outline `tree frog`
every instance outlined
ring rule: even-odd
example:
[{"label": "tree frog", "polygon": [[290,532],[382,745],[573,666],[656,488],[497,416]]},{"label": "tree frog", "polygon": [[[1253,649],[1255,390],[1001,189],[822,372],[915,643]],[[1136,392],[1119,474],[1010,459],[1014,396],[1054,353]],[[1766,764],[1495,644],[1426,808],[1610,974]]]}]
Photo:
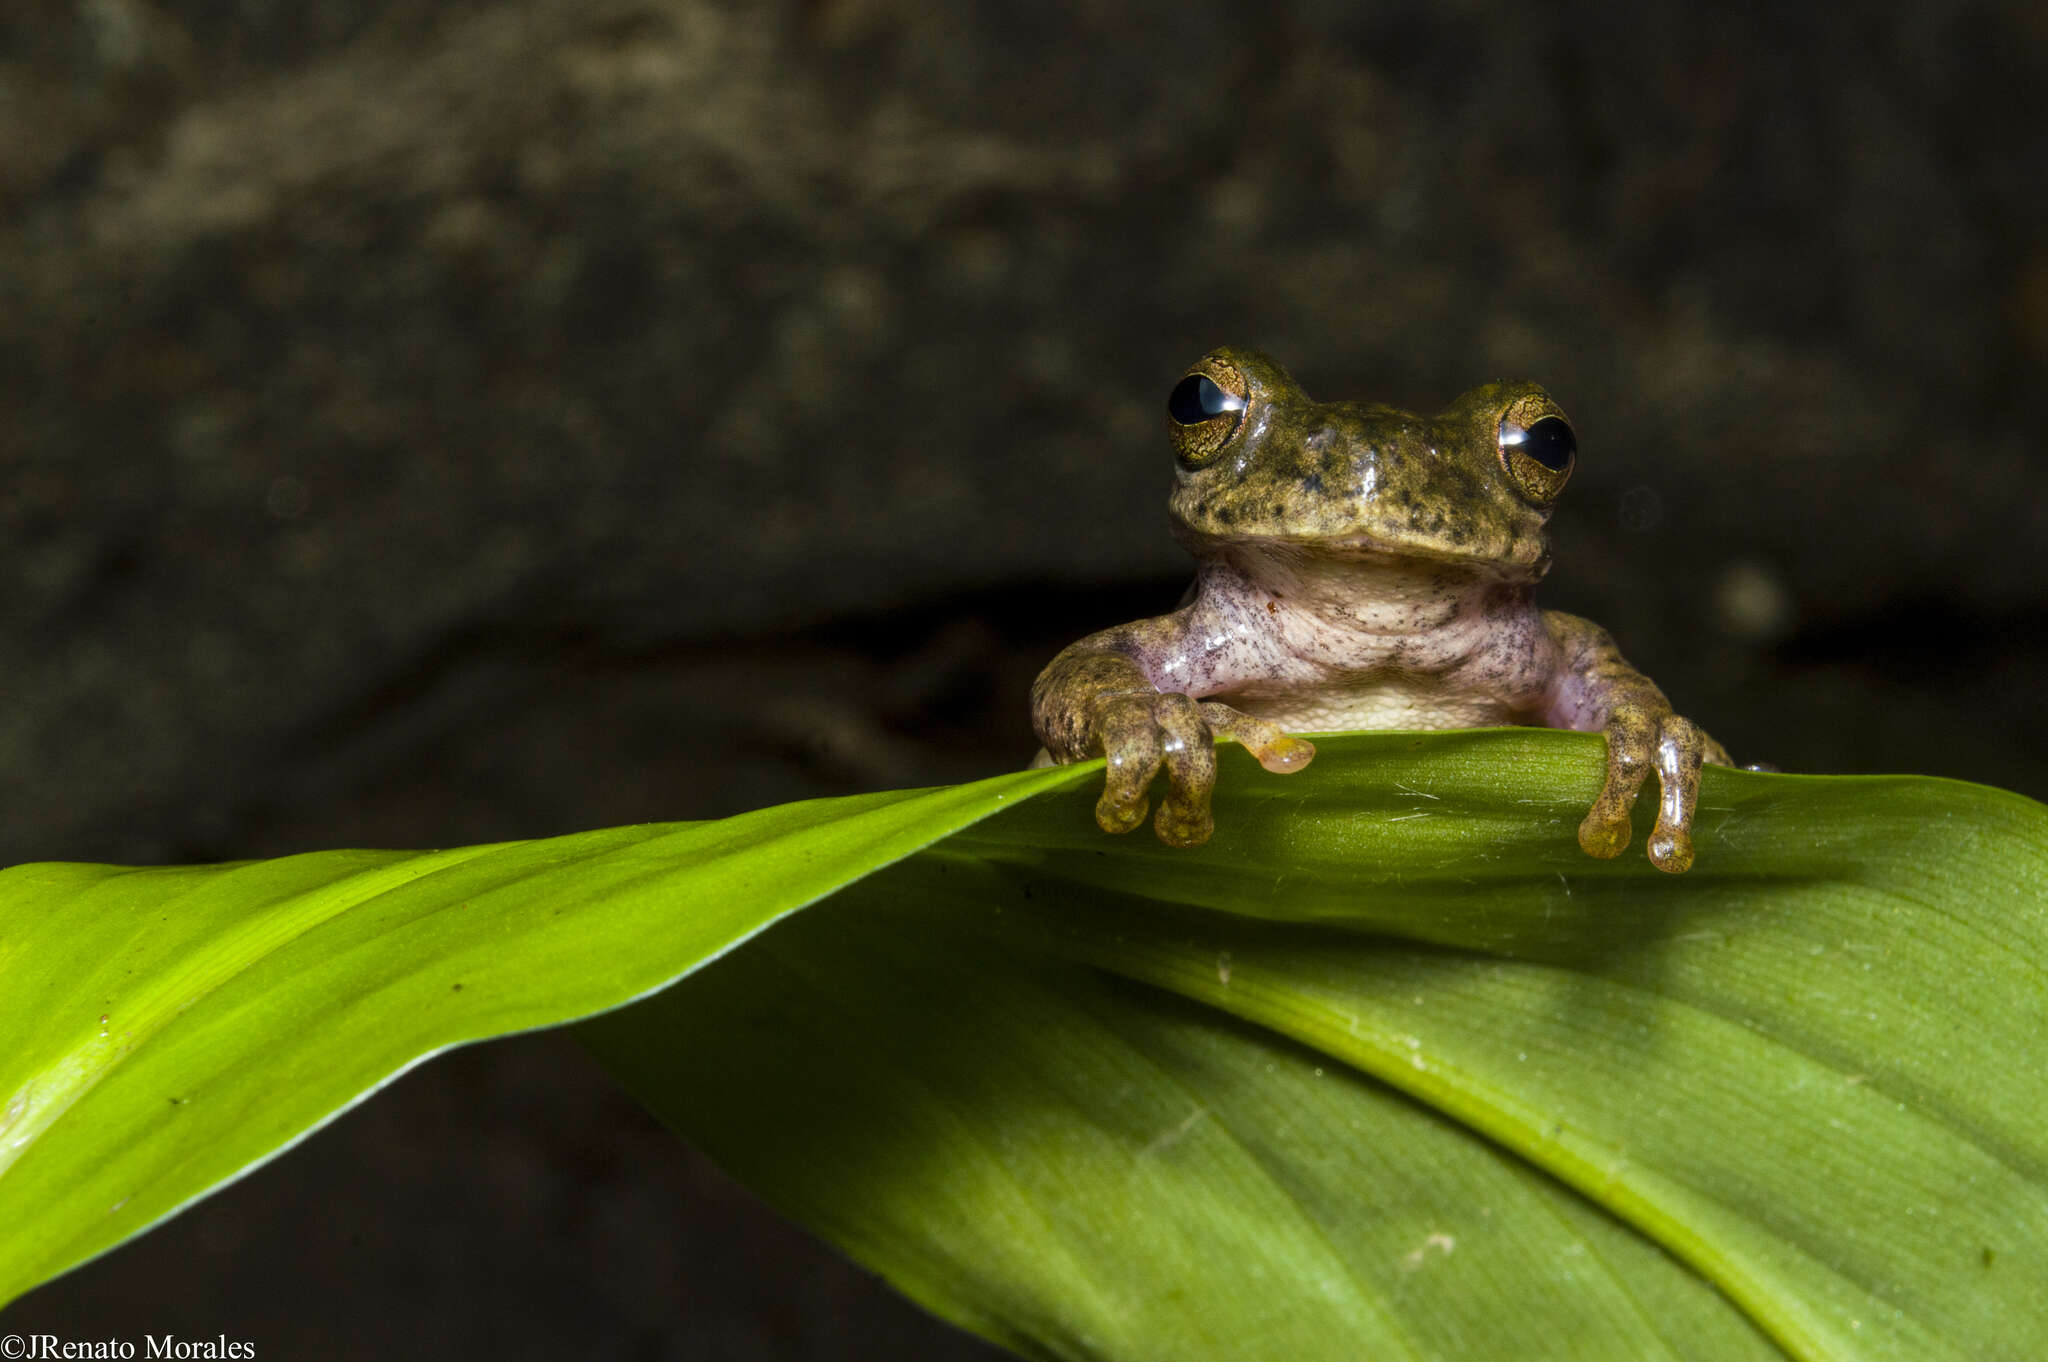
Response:
[{"label": "tree frog", "polygon": [[1492,383],[1471,389],[1433,417],[1379,405],[1311,400],[1275,360],[1251,349],[1221,348],[1203,357],[1174,385],[1166,405],[1177,476],[1169,507],[1176,536],[1198,561],[1197,579],[1180,610],[1091,634],[1060,652],[1034,682],[1031,706],[1043,764],[1106,757],[1106,785],[1095,814],[1104,830],[1125,833],[1144,821],[1155,776],[1167,777],[1154,826],[1168,845],[1194,847],[1211,837],[1216,738],[1238,741],[1276,774],[1304,768],[1315,748],[1292,730],[1432,729],[1519,723],[1604,733],[1608,750],[1604,785],[1577,834],[1590,856],[1617,857],[1630,842],[1630,809],[1653,767],[1662,792],[1647,855],[1658,869],[1680,874],[1694,862],[1692,823],[1703,761],[1728,765],[1726,750],[1681,715],[1595,623],[1535,605],[1533,589],[1550,564],[1544,526],[1576,463],[1576,435],[1561,408],[1533,382]]}]

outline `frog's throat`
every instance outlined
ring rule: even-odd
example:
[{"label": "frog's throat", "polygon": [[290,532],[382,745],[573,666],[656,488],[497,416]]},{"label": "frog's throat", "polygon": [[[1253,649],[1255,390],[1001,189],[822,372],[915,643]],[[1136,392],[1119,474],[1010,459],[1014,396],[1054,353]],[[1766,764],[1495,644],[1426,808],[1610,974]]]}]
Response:
[{"label": "frog's throat", "polygon": [[1286,628],[1285,619],[1328,627],[1319,637],[1418,637],[1432,634],[1461,620],[1499,619],[1516,612],[1533,612],[1534,582],[1504,576],[1487,563],[1430,561],[1406,554],[1353,555],[1260,553],[1235,544],[1231,553],[1204,560],[1198,572],[1193,609],[1219,611],[1228,616],[1250,615],[1260,629]]}]

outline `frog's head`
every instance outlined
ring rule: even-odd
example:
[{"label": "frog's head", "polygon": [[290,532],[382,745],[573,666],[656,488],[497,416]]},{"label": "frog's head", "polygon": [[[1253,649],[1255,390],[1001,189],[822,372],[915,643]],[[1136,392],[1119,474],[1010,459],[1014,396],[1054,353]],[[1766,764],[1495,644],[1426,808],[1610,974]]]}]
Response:
[{"label": "frog's head", "polygon": [[1471,389],[1436,416],[1421,417],[1382,405],[1316,402],[1305,395],[1281,365],[1257,351],[1224,347],[1204,357],[1174,386],[1168,401],[1169,428],[1177,456],[1177,485],[1170,502],[1177,533],[1199,557],[1238,547],[1346,557],[1409,558],[1467,565],[1505,577],[1535,580],[1549,565],[1543,526],[1574,465],[1576,441],[1566,417],[1542,388],[1530,383],[1494,383]]}]

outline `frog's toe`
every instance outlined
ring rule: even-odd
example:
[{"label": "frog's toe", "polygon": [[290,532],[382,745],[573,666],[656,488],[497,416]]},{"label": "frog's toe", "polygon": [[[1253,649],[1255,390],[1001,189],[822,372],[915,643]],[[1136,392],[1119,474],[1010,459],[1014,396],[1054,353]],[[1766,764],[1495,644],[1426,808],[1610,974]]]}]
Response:
[{"label": "frog's toe", "polygon": [[1096,822],[1104,831],[1114,834],[1127,833],[1141,824],[1149,811],[1149,801],[1142,793],[1134,800],[1119,800],[1114,788],[1106,789],[1095,809]]},{"label": "frog's toe", "polygon": [[1154,823],[1160,838],[1170,845],[1187,848],[1207,841],[1214,828],[1209,805],[1215,781],[1215,740],[1196,703],[1185,695],[1162,695],[1154,710],[1161,737],[1161,752],[1169,786]]},{"label": "frog's toe", "polygon": [[1649,859],[1656,868],[1667,873],[1682,874],[1693,865],[1695,852],[1692,838],[1684,829],[1661,829],[1653,834],[1647,847]]},{"label": "frog's toe", "polygon": [[1216,737],[1234,740],[1251,752],[1265,769],[1276,774],[1287,774],[1305,767],[1315,756],[1315,748],[1310,742],[1287,733],[1277,725],[1244,713],[1222,703],[1210,701],[1200,704],[1201,716]]},{"label": "frog's toe", "polygon": [[1304,739],[1284,734],[1273,743],[1250,749],[1266,771],[1278,774],[1288,774],[1303,768],[1313,759],[1315,752],[1313,744]]},{"label": "frog's toe", "polygon": [[1149,811],[1148,788],[1163,762],[1155,735],[1150,743],[1135,743],[1107,752],[1105,789],[1096,807],[1097,823],[1106,831],[1113,833],[1128,832],[1141,824]]},{"label": "frog's toe", "polygon": [[1205,844],[1214,832],[1214,817],[1205,806],[1197,812],[1177,805],[1172,801],[1166,801],[1161,804],[1155,820],[1155,827],[1161,840],[1171,847],[1189,848]]},{"label": "frog's toe", "polygon": [[1578,833],[1579,844],[1585,853],[1598,859],[1613,859],[1626,849],[1631,837],[1631,823],[1625,811],[1616,816],[1596,805],[1580,826]]},{"label": "frog's toe", "polygon": [[1148,790],[1164,761],[1161,734],[1151,715],[1149,703],[1137,702],[1137,697],[1117,697],[1117,702],[1105,707],[1099,719],[1105,765],[1105,787],[1096,809],[1097,823],[1110,833],[1128,832],[1141,824],[1149,810]]},{"label": "frog's toe", "polygon": [[1649,771],[1654,725],[1633,714],[1620,714],[1611,718],[1605,730],[1608,752],[1604,785],[1579,829],[1578,839],[1584,852],[1599,859],[1611,859],[1625,850],[1631,839],[1630,814],[1641,787]]},{"label": "frog's toe", "polygon": [[1694,861],[1694,848],[1690,831],[1696,808],[1702,765],[1719,748],[1691,721],[1674,714],[1665,717],[1660,724],[1655,758],[1660,787],[1658,818],[1647,851],[1654,866],[1669,873],[1684,873]]}]

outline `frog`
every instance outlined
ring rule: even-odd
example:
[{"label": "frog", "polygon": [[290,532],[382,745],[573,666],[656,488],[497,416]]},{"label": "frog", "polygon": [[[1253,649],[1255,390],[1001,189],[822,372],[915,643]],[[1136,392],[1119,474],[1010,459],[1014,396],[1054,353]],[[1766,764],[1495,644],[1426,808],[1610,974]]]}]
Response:
[{"label": "frog", "polygon": [[1107,833],[1128,833],[1146,820],[1153,785],[1165,777],[1153,827],[1168,847],[1195,848],[1212,838],[1217,743],[1237,742],[1269,772],[1288,775],[1309,765],[1316,748],[1302,733],[1357,729],[1435,730],[1516,724],[1600,733],[1606,740],[1605,779],[1576,836],[1588,856],[1612,860],[1630,844],[1632,808],[1651,771],[1660,795],[1646,856],[1659,871],[1685,873],[1696,859],[1692,833],[1703,764],[1731,765],[1727,751],[1674,707],[1595,622],[1536,605],[1533,592],[1552,562],[1544,527],[1577,462],[1578,440],[1568,417],[1541,385],[1520,380],[1474,386],[1431,417],[1376,403],[1313,401],[1279,362],[1254,348],[1220,347],[1201,358],[1172,386],[1165,408],[1176,467],[1169,508],[1174,536],[1196,561],[1196,579],[1176,611],[1091,633],[1054,656],[1030,689],[1039,765],[1106,760],[1096,821]]}]

